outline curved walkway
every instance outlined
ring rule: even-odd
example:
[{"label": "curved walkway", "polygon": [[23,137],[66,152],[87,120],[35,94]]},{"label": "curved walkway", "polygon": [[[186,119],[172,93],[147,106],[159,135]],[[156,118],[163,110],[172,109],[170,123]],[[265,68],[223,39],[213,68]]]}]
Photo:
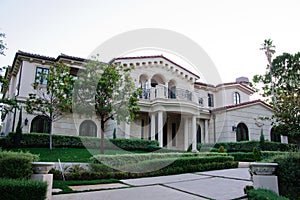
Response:
[{"label": "curved walkway", "polygon": [[162,200],[166,199],[179,200],[190,200],[213,199],[225,200],[242,198],[244,196],[243,188],[247,185],[252,185],[252,181],[250,179],[250,175],[247,168],[238,168],[234,169],[230,169],[204,172],[191,173],[175,175],[134,179],[120,180],[124,183],[131,186],[131,187],[116,189],[69,194],[57,195],[53,195],[53,200],[79,200],[83,199],[90,200],[108,199],[113,200]]}]

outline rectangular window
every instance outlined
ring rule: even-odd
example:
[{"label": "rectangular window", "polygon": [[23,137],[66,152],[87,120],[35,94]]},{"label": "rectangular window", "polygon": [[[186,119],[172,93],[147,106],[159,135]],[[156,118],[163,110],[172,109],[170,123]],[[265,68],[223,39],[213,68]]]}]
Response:
[{"label": "rectangular window", "polygon": [[208,93],[208,106],[210,107],[214,107],[214,98],[213,94]]},{"label": "rectangular window", "polygon": [[44,68],[38,67],[36,68],[35,81],[35,82],[42,85],[47,85],[47,80],[46,76],[47,77],[49,73],[49,69],[48,68]]},{"label": "rectangular window", "polygon": [[176,127],[176,123],[172,123],[172,146],[176,146],[176,130],[177,132]]}]

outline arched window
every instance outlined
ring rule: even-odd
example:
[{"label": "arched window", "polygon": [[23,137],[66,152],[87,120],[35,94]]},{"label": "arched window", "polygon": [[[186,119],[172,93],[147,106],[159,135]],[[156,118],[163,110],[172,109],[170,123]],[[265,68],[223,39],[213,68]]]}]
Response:
[{"label": "arched window", "polygon": [[240,94],[237,92],[235,92],[233,97],[234,103],[234,104],[238,104],[241,103],[240,100]]},{"label": "arched window", "polygon": [[249,139],[248,129],[246,125],[244,123],[240,123],[237,125],[236,134],[236,140],[239,141],[248,141]]},{"label": "arched window", "polygon": [[97,137],[97,127],[95,123],[91,120],[87,120],[83,121],[80,125],[79,130],[79,135],[82,136]]},{"label": "arched window", "polygon": [[271,141],[276,142],[281,142],[280,134],[277,130],[276,132],[276,128],[272,127],[271,132],[270,130]]},{"label": "arched window", "polygon": [[49,118],[48,118],[44,116],[37,116],[32,120],[31,125],[30,132],[43,133],[50,133],[50,122]]},{"label": "arched window", "polygon": [[199,125],[197,125],[197,143],[201,143],[201,126]]}]

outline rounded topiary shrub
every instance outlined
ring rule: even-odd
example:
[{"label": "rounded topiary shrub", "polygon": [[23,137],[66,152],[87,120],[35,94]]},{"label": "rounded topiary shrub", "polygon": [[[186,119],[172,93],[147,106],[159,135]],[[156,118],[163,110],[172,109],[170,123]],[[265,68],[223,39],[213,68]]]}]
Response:
[{"label": "rounded topiary shrub", "polygon": [[36,161],[38,161],[38,156],[29,153],[15,152],[4,151],[0,151],[0,178],[9,178],[18,179],[29,178],[33,172],[32,170],[32,166],[31,162]]}]

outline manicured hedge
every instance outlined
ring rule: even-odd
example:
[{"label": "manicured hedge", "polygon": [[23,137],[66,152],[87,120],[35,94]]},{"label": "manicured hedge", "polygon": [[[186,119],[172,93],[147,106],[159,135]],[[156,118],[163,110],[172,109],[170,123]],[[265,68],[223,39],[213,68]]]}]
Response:
[{"label": "manicured hedge", "polygon": [[4,151],[0,151],[0,178],[12,178],[16,179],[29,178],[33,172],[32,171],[32,166],[31,162],[36,161],[38,161],[38,156],[29,153],[15,152]]},{"label": "manicured hedge", "polygon": [[220,157],[226,156],[226,154],[210,153],[148,153],[144,154],[130,154],[110,155],[96,155],[91,158],[91,162],[96,163],[103,163],[109,166],[117,167],[136,163],[141,162],[146,160],[163,159],[173,158],[176,159],[183,157],[193,157],[214,156],[222,156]]},{"label": "manicured hedge", "polygon": [[[253,152],[229,152],[231,153],[226,153],[230,156],[234,157],[234,161],[252,162],[256,161],[254,156]],[[280,155],[284,155],[288,153],[289,152],[272,151],[261,151],[262,160],[269,159],[272,157]]]},{"label": "manicured hedge", "polygon": [[[88,137],[71,136],[63,135],[53,135],[53,147],[60,148],[95,148],[100,149],[101,140],[100,138]],[[109,139],[105,138],[105,149],[117,149],[119,148],[130,151],[133,150],[142,150],[147,151],[149,145],[158,146],[158,142],[156,141],[145,140],[137,139]],[[49,147],[49,134],[41,133],[22,133],[22,139],[20,142],[19,147],[30,147],[45,148]],[[7,148],[14,147],[14,143],[15,133],[9,133],[9,135],[5,138],[5,142],[2,142],[2,147]]]},{"label": "manicured hedge", "polygon": [[[259,148],[260,141],[252,141],[230,142],[219,142],[215,144],[204,144],[198,143],[197,145],[197,149],[202,152],[206,151],[210,151],[217,152],[221,145],[222,146],[228,151],[226,152],[252,152],[254,147]],[[264,141],[264,147],[260,150],[269,151],[295,151],[296,149],[296,145],[294,144],[287,144],[275,142],[268,141]],[[191,150],[191,146],[190,145],[189,150]]]},{"label": "manicured hedge", "polygon": [[299,151],[294,153],[289,153],[285,155],[278,156],[274,158],[274,162],[278,163],[278,167],[276,171],[278,178],[279,191],[280,195],[282,195],[289,198],[290,199],[295,199],[299,200],[300,198],[300,155]]},{"label": "manicured hedge", "polygon": [[274,192],[269,190],[261,189],[253,189],[248,192],[248,199],[251,200],[288,200],[287,198],[280,196],[279,196]]},{"label": "manicured hedge", "polygon": [[[176,159],[177,158],[169,158],[159,159],[145,160],[127,165],[119,166],[121,171],[115,170],[109,168],[103,164],[91,164],[93,171],[89,171],[65,174],[66,180],[83,180],[104,179],[117,178],[115,179],[135,178],[140,177],[159,176],[184,173],[193,172],[213,170],[231,168],[235,168],[238,166],[238,162],[233,161],[233,157],[227,156],[209,156],[205,157],[184,157]],[[59,172],[53,174],[58,174],[54,179],[61,179]],[[156,169],[158,170],[151,170]]]},{"label": "manicured hedge", "polygon": [[46,197],[47,187],[47,183],[45,182],[29,180],[24,180],[4,179],[0,179],[0,199],[5,200],[44,200]]}]

